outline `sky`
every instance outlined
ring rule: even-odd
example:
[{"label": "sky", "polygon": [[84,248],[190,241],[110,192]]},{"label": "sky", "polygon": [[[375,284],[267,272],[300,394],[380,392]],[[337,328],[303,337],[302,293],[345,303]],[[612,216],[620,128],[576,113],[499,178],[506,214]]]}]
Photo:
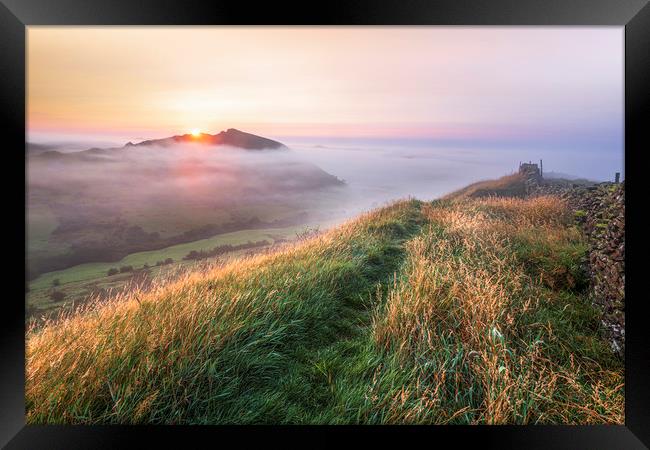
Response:
[{"label": "sky", "polygon": [[231,127],[274,138],[356,138],[423,141],[469,148],[516,148],[521,145],[612,152],[623,152],[623,27],[85,27],[58,27],[28,26],[27,88],[28,140],[102,139],[118,142],[162,137],[199,130],[212,134]]}]

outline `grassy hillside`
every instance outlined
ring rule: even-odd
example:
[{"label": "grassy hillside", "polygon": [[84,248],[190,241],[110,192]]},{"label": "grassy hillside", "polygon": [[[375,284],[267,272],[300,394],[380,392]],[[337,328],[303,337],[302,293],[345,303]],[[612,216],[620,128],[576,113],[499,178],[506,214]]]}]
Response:
[{"label": "grassy hillside", "polygon": [[146,293],[132,292],[28,332],[26,393],[28,423],[447,423],[470,424],[533,423],[623,423],[623,366],[600,336],[598,316],[584,295],[585,281],[580,262],[587,248],[563,202],[551,196],[528,200],[506,198],[441,200],[426,204],[413,200],[402,201],[359,217],[327,233],[272,254],[249,258],[170,282]]},{"label": "grassy hillside", "polygon": [[469,185],[457,191],[451,193],[443,198],[447,199],[478,198],[491,196],[500,197],[520,197],[524,196],[526,192],[525,177],[519,173],[508,175],[495,180],[486,180],[477,182]]}]

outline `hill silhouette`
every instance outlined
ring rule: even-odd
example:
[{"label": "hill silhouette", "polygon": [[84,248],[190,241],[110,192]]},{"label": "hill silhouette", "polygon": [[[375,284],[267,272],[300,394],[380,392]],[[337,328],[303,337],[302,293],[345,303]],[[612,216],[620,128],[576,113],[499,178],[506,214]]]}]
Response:
[{"label": "hill silhouette", "polygon": [[191,134],[177,135],[162,139],[146,140],[136,144],[129,142],[124,147],[141,146],[167,146],[179,144],[196,143],[221,146],[231,146],[251,150],[278,149],[288,149],[285,145],[277,141],[241,131],[233,128],[231,128],[213,135],[205,133],[197,135]]}]

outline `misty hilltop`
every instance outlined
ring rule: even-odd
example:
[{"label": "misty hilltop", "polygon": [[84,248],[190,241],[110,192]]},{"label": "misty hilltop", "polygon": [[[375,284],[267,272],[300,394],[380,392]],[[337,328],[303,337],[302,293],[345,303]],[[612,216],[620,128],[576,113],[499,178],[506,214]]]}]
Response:
[{"label": "misty hilltop", "polygon": [[64,153],[68,155],[72,154],[76,158],[82,158],[92,155],[100,155],[133,147],[138,148],[157,147],[166,148],[186,144],[195,144],[218,147],[226,147],[249,150],[289,150],[287,146],[277,141],[235,129],[231,128],[213,135],[206,133],[176,135],[164,138],[144,140],[137,143],[129,141],[124,146],[107,148],[92,147],[82,151],[66,152],[59,151],[59,146],[54,144],[26,143],[27,156],[37,156],[48,159],[61,157]]},{"label": "misty hilltop", "polygon": [[[133,177],[156,175],[155,179],[141,181],[129,195],[165,180],[168,186],[181,179],[194,185],[202,181],[237,184],[237,189],[256,194],[267,194],[278,191],[314,189],[344,184],[341,180],[302,158],[280,142],[231,128],[214,135],[208,133],[176,135],[167,138],[146,140],[137,143],[129,142],[122,147],[102,148],[95,147],[80,151],[60,151],[52,149],[51,145],[29,143],[28,149],[35,148],[34,154],[28,155],[31,160],[30,165],[37,169],[42,161],[49,175],[57,177],[52,173],[55,169],[69,182],[79,177],[76,169],[83,169],[83,173],[93,173],[97,164],[105,163],[101,173],[95,174],[96,178],[83,181],[94,185],[110,171],[110,181],[125,184],[133,184]],[[41,187],[44,183],[40,179],[34,184]],[[239,152],[230,150],[256,150],[253,152]]]},{"label": "misty hilltop", "polygon": [[286,150],[288,149],[285,145],[279,142],[232,128],[226,130],[214,135],[203,133],[197,135],[191,134],[177,135],[162,139],[148,140],[135,144],[131,142],[127,143],[124,147],[139,146],[168,146],[189,143],[196,143],[208,145],[223,146],[228,146],[251,150],[279,149]]},{"label": "misty hilltop", "polygon": [[153,250],[233,231],[294,226],[322,215],[317,198],[340,195],[344,182],[305,159],[281,143],[234,129],[229,129],[217,134],[184,135],[126,145],[116,148],[93,148],[77,152],[46,151],[28,156],[28,192],[30,239],[28,254],[30,276],[87,262],[115,261],[133,252]]}]

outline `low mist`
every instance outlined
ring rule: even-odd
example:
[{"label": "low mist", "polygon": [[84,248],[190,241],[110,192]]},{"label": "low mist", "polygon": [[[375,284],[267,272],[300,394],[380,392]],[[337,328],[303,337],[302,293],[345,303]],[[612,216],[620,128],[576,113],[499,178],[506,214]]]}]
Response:
[{"label": "low mist", "polygon": [[350,191],[355,193],[362,200],[383,201],[406,196],[412,196],[424,200],[434,199],[477,181],[496,178],[517,171],[519,163],[531,161],[536,164],[542,158],[544,171],[548,173],[554,172],[572,178],[581,178],[597,181],[613,180],[616,172],[621,172],[624,178],[623,154],[602,150],[589,152],[567,149],[485,148],[451,147],[447,148],[419,142],[396,143],[392,142],[384,144],[375,140],[361,141],[355,140],[347,142],[338,140],[334,143],[312,143],[301,140],[289,145],[301,156],[329,172],[346,180]]},{"label": "low mist", "polygon": [[465,148],[445,149],[418,143],[384,143],[375,141],[325,142],[291,142],[285,141],[291,149],[257,150],[189,143],[166,146],[148,145],[66,152],[35,146],[27,159],[28,193],[28,257],[31,273],[36,274],[85,262],[115,260],[133,252],[160,248],[238,230],[317,226],[323,229],[393,200],[410,197],[429,201],[479,180],[496,178],[516,171],[520,161],[544,159],[544,170],[598,181],[613,178],[615,172],[621,171],[622,159],[605,152],[596,152],[584,160],[584,152]]}]

